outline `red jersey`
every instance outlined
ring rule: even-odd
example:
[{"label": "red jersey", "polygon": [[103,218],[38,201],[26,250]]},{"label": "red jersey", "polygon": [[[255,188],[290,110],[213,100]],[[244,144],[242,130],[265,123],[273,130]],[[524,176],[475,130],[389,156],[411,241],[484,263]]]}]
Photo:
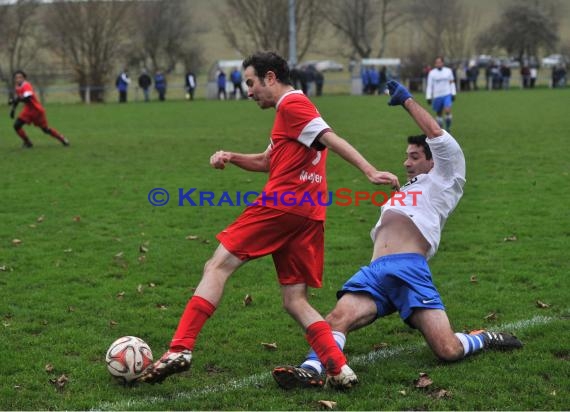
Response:
[{"label": "red jersey", "polygon": [[327,200],[326,165],[327,149],[317,150],[311,146],[317,138],[326,132],[331,130],[327,123],[322,119],[317,109],[307,97],[299,90],[294,90],[281,97],[276,106],[276,116],[271,134],[269,178],[263,190],[263,194],[257,199],[258,204],[321,221],[325,220]]},{"label": "red jersey", "polygon": [[41,104],[37,98],[33,89],[31,85],[28,81],[24,81],[20,86],[16,86],[15,89],[16,95],[20,98],[26,98],[30,96],[32,97],[29,100],[23,101],[25,104],[25,109],[31,111],[44,113],[45,111]]}]

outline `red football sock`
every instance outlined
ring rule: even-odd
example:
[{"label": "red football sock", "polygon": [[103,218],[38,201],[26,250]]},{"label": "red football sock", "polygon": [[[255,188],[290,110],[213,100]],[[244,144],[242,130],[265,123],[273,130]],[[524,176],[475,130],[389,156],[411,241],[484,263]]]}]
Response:
[{"label": "red football sock", "polygon": [[61,142],[64,142],[64,138],[63,135],[56,130],[50,127],[46,127],[48,128],[44,129],[46,133],[50,135],[55,138]]},{"label": "red football sock", "polygon": [[316,353],[326,369],[329,375],[337,375],[340,371],[341,367],[347,363],[344,355],[337,345],[334,339],[330,325],[325,321],[319,321],[310,325],[307,329],[306,338],[310,345]]},{"label": "red football sock", "polygon": [[21,128],[17,128],[16,131],[18,135],[23,141],[27,143],[30,142],[28,137],[24,130]]},{"label": "red football sock", "polygon": [[216,307],[208,301],[200,296],[194,295],[189,301],[180,320],[176,331],[170,345],[170,350],[175,351],[181,351],[186,349],[193,350],[196,339],[203,326],[208,319],[214,312]]}]

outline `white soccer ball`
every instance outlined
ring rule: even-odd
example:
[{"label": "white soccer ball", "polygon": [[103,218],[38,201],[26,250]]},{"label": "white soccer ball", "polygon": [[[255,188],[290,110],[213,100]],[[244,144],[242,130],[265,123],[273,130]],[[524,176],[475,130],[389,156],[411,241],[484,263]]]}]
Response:
[{"label": "white soccer ball", "polygon": [[148,344],[138,337],[130,336],[124,336],[114,341],[109,348],[106,354],[106,362],[107,368],[111,375],[124,384],[132,383],[136,379],[141,376],[145,369],[153,363],[153,357],[152,352]]}]

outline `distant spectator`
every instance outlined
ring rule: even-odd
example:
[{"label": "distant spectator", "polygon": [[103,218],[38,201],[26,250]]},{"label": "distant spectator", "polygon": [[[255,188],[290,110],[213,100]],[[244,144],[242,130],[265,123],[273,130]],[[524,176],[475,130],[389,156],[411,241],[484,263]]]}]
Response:
[{"label": "distant spectator", "polygon": [[555,88],[565,87],[566,85],[566,78],[567,72],[566,68],[562,65],[557,65],[552,68],[552,87]]},{"label": "distant spectator", "polygon": [[150,87],[152,83],[152,80],[146,69],[143,69],[143,71],[139,77],[138,80],[138,84],[141,89],[142,89],[144,96],[144,101],[147,102],[149,101],[149,95]]},{"label": "distant spectator", "polygon": [[459,66],[457,70],[456,71],[456,79],[458,83],[459,89],[459,90],[464,91],[470,90],[469,89],[469,82],[467,76],[467,72],[466,74],[467,69],[463,64],[459,64]]},{"label": "distant spectator", "polygon": [[246,96],[243,89],[242,84],[242,75],[240,70],[236,67],[237,68],[234,68],[230,74],[230,78],[233,85],[233,93],[234,99],[238,99],[238,90],[239,92],[239,98],[245,98]]},{"label": "distant spectator", "polygon": [[380,83],[379,73],[374,67],[370,67],[368,70],[369,84],[369,94],[373,95],[377,93],[379,91],[379,87]]},{"label": "distant spectator", "polygon": [[369,71],[367,67],[363,66],[362,68],[361,66],[361,72],[362,90],[363,94],[369,94],[370,92],[370,84]]},{"label": "distant spectator", "polygon": [[530,85],[530,68],[526,65],[525,65],[521,68],[520,75],[521,73],[522,84],[523,88],[528,88]]},{"label": "distant spectator", "polygon": [[536,81],[538,72],[536,67],[531,67],[530,70],[530,88],[534,88],[535,86]]},{"label": "distant spectator", "polygon": [[479,74],[479,67],[475,64],[474,64],[469,68],[468,77],[470,85],[470,89],[475,91],[478,90],[478,86],[477,82]]},{"label": "distant spectator", "polygon": [[164,101],[165,99],[167,84],[166,78],[161,70],[157,70],[154,77],[155,89],[159,95],[159,99],[160,101]]},{"label": "distant spectator", "polygon": [[385,87],[386,89],[386,84],[389,79],[388,78],[387,70],[386,66],[382,66],[379,71],[379,86],[378,93],[380,94],[384,93]]},{"label": "distant spectator", "polygon": [[316,96],[322,96],[322,94],[324,83],[324,76],[322,72],[320,71],[315,71],[314,77],[315,81],[316,89]]},{"label": "distant spectator", "polygon": [[217,78],[218,94],[218,98],[221,100],[226,100],[227,98],[226,85],[226,75],[224,71],[220,68],[218,71]]},{"label": "distant spectator", "polygon": [[126,103],[127,101],[127,95],[128,87],[131,81],[128,75],[128,70],[125,68],[119,75],[116,80],[116,87],[119,93],[119,102],[122,103]]},{"label": "distant spectator", "polygon": [[185,78],[186,98],[189,100],[194,100],[195,89],[196,89],[197,84],[196,77],[192,70],[189,70],[186,74]]},{"label": "distant spectator", "polygon": [[510,81],[511,75],[512,73],[510,68],[506,64],[502,64],[500,70],[501,77],[502,87],[504,90],[508,90],[510,86]]}]

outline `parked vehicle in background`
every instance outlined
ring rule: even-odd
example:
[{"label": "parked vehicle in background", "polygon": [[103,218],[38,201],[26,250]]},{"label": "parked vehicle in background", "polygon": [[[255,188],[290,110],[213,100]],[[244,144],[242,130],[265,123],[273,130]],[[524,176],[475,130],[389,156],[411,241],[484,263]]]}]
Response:
[{"label": "parked vehicle in background", "polygon": [[564,65],[568,63],[570,60],[566,57],[560,54],[552,54],[542,59],[542,66],[546,68],[549,68],[560,65]]},{"label": "parked vehicle in background", "polygon": [[307,61],[300,64],[301,68],[312,66],[317,70],[321,72],[334,71],[343,71],[344,67],[343,65],[333,60],[310,60],[312,61]]}]

